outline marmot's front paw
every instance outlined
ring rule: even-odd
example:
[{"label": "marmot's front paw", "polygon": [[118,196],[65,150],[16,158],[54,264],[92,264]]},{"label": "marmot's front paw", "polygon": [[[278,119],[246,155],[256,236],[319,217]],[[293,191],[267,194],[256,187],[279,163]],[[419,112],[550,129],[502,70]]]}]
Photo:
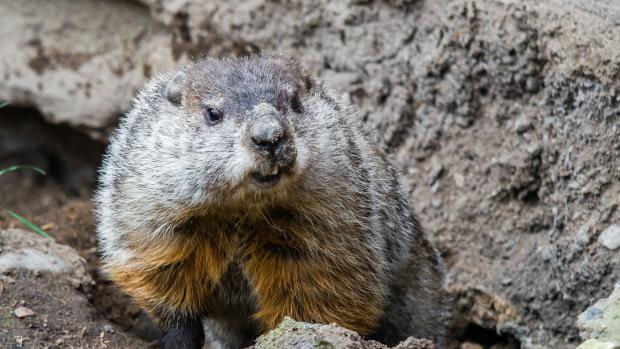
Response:
[{"label": "marmot's front paw", "polygon": [[163,349],[200,349],[203,347],[205,339],[202,321],[198,318],[193,320],[185,320],[175,321],[165,332],[165,334],[162,340],[162,345]]}]

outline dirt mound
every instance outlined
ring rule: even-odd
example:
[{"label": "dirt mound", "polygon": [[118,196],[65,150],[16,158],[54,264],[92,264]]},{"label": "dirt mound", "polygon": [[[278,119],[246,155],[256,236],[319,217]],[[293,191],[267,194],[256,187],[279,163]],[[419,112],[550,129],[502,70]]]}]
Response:
[{"label": "dirt mound", "polygon": [[40,347],[119,348],[142,347],[146,344],[135,338],[128,337],[120,332],[118,327],[109,322],[96,312],[85,296],[94,283],[87,270],[85,261],[72,249],[37,236],[32,232],[14,229],[0,231],[0,290],[2,294],[0,298],[0,347],[12,348],[17,347],[36,348]]}]

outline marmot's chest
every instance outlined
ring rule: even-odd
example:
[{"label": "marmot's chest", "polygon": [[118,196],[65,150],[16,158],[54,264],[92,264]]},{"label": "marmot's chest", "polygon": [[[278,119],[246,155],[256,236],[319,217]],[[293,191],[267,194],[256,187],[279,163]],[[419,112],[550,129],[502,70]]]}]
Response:
[{"label": "marmot's chest", "polygon": [[[163,299],[175,308],[197,312],[226,314],[237,313],[248,314],[263,331],[275,328],[286,315],[300,321],[320,323],[334,322],[363,334],[368,334],[374,329],[382,310],[385,299],[385,289],[382,283],[380,266],[361,242],[356,230],[348,226],[321,230],[317,225],[304,225],[293,222],[274,224],[273,220],[264,224],[238,225],[236,230],[220,229],[198,230],[189,235],[178,235],[164,243],[161,239],[155,246],[135,246],[143,251],[137,267],[131,267],[127,279],[136,284],[134,295],[152,291],[155,299]],[[150,265],[144,269],[144,261]]]},{"label": "marmot's chest", "polygon": [[[299,235],[299,231],[286,230],[281,226],[274,230],[266,230],[274,227],[258,226],[250,233],[236,235],[229,243],[230,252],[217,251],[217,245],[213,245],[214,253],[205,256],[205,261],[221,268],[219,273],[213,275],[218,281],[215,287],[219,292],[241,292],[245,289],[250,293],[246,299],[252,302],[245,307],[262,330],[268,330],[276,327],[286,315],[300,321],[323,323],[335,322],[364,334],[370,333],[376,324],[383,307],[384,297],[384,286],[373,283],[378,281],[378,268],[372,257],[356,250],[354,241],[347,245],[346,240],[340,240],[340,244],[321,243],[312,239],[312,235]],[[229,279],[231,264],[233,270],[237,268],[241,273]],[[226,255],[228,259],[213,259]],[[226,289],[232,285],[241,289]],[[216,271],[211,267],[206,269]]]},{"label": "marmot's chest", "polygon": [[299,262],[308,255],[312,246],[310,240],[303,235],[310,232],[296,230],[300,227],[292,224],[269,222],[260,222],[258,223],[243,223],[235,225],[234,229],[218,230],[212,233],[205,234],[206,237],[196,242],[202,245],[195,248],[196,254],[192,257],[204,263],[204,269],[208,274],[209,278],[217,282],[229,268],[232,263],[247,275],[248,262],[261,257],[261,263],[280,263]]}]

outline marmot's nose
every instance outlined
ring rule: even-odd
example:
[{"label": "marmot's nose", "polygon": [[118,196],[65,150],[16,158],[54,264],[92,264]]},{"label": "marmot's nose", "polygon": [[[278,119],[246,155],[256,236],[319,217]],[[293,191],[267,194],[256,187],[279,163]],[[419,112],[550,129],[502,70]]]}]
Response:
[{"label": "marmot's nose", "polygon": [[279,168],[284,168],[292,166],[296,157],[296,150],[292,135],[289,122],[276,108],[269,104],[265,103],[260,103],[253,108],[251,117],[251,122],[249,129],[249,135],[251,142],[257,153],[261,155],[264,160],[268,160],[268,162],[277,164]]},{"label": "marmot's nose", "polygon": [[263,103],[261,103],[254,108],[254,114],[253,121],[250,128],[250,136],[253,143],[256,148],[261,151],[267,151],[272,154],[280,148],[282,144],[286,142],[287,134],[279,113],[273,106]]},{"label": "marmot's nose", "polygon": [[260,115],[254,122],[250,130],[251,139],[255,146],[262,150],[266,150],[273,152],[285,138],[285,132],[281,123],[275,115]]}]

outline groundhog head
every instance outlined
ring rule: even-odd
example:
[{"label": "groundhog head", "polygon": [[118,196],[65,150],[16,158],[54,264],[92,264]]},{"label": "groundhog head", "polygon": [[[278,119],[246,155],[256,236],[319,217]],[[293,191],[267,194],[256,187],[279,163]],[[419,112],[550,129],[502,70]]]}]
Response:
[{"label": "groundhog head", "polygon": [[[191,183],[193,187],[187,189],[187,194],[197,204],[211,200],[220,204],[226,200],[259,200],[267,198],[272,201],[279,195],[301,190],[312,182],[311,186],[315,191],[323,177],[337,175],[335,168],[342,166],[340,157],[342,152],[337,130],[340,124],[336,110],[338,107],[317,82],[300,68],[297,62],[285,56],[263,55],[232,59],[207,59],[198,61],[180,71],[170,79],[165,92],[169,111],[160,122],[168,122],[173,129],[182,124],[183,131],[165,131],[169,138],[161,143],[161,153],[175,153],[184,158],[184,178],[178,183]],[[173,121],[165,118],[179,119]]]}]

